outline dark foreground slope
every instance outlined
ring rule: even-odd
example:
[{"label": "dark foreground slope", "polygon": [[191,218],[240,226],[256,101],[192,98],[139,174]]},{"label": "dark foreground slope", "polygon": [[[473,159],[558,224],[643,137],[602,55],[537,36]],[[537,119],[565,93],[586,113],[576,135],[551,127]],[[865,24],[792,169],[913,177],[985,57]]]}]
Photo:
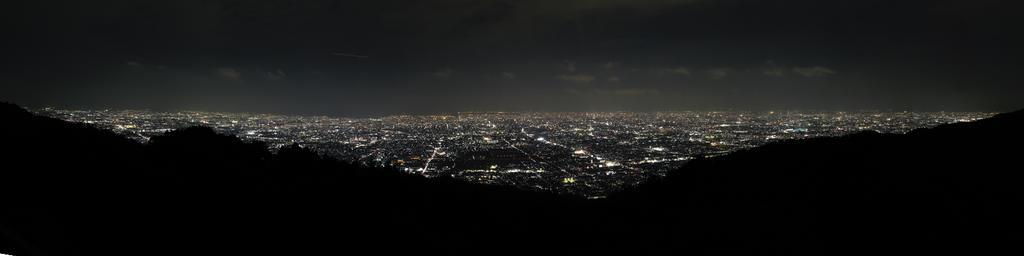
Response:
[{"label": "dark foreground slope", "polygon": [[1024,244],[1024,170],[1022,166],[1024,138],[1024,111],[1017,111],[974,122],[945,125],[930,129],[919,129],[905,135],[897,135],[866,132],[835,138],[824,138],[777,143],[716,158],[694,161],[665,179],[617,196],[612,202],[631,211],[642,212],[654,219],[669,219],[643,239],[673,245],[680,250],[744,252],[773,252],[783,254],[918,254],[939,253],[1022,252],[1018,245]]},{"label": "dark foreground slope", "polygon": [[591,201],[441,180],[430,180],[381,169],[369,169],[328,160],[301,148],[287,148],[271,155],[261,144],[248,143],[201,128],[178,130],[143,145],[91,127],[31,115],[12,105],[0,106],[3,167],[0,171],[0,251],[26,255],[319,254],[441,253],[446,254],[682,254],[705,255],[767,254],[804,255],[978,252],[1019,249],[1024,231],[1020,162],[1024,112],[1005,114],[974,123],[947,125],[903,135],[864,133],[842,137],[783,142],[722,157],[694,161],[665,179],[602,200]]},{"label": "dark foreground slope", "polygon": [[[291,146],[271,155],[262,144],[245,142],[230,136],[219,135],[207,128],[191,128],[170,132],[143,145],[91,126],[31,115],[14,105],[0,105],[0,139],[2,143],[0,178],[0,252],[22,255],[181,255],[204,254],[343,254],[370,250],[374,253],[460,253],[492,248],[522,238],[537,246],[557,241],[554,233],[534,233],[533,226],[558,226],[572,215],[560,215],[582,200],[481,185],[471,185],[444,179],[427,179],[387,169],[366,168],[322,158],[305,149]],[[501,251],[515,252],[513,247]]]}]

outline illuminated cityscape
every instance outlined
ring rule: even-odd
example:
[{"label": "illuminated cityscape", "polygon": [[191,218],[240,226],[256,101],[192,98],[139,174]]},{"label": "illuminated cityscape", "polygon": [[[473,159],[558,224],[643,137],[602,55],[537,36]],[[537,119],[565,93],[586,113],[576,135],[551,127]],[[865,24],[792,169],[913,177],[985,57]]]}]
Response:
[{"label": "illuminated cityscape", "polygon": [[327,156],[372,166],[389,167],[430,177],[447,176],[477,183],[505,185],[599,198],[613,191],[632,186],[652,177],[663,175],[695,157],[714,156],[782,140],[841,135],[868,130],[884,133],[905,133],[914,129],[949,123],[971,121],[992,116],[993,113],[965,112],[682,112],[526,113],[467,113],[421,116],[403,115],[374,118],[343,118],[320,116],[296,116],[240,113],[65,110],[46,108],[34,112],[63,120],[93,124],[143,142],[152,137],[174,129],[192,126],[208,126],[221,133],[235,135],[243,139],[265,142],[272,148],[295,144],[313,149]]}]

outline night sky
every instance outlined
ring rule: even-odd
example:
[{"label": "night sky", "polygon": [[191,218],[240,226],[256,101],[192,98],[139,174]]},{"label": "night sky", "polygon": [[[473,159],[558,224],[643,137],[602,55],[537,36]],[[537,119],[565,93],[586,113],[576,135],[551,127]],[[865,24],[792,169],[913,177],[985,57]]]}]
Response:
[{"label": "night sky", "polygon": [[0,9],[3,33],[0,44],[6,51],[0,62],[0,100],[36,107],[236,111],[354,116],[471,111],[838,110],[955,110],[1007,111],[1024,107],[1024,88],[1020,81],[1024,16],[1019,1],[906,1],[884,0],[836,1],[808,0],[774,1],[708,0],[562,0],[300,1],[266,0],[83,1],[6,1]]}]

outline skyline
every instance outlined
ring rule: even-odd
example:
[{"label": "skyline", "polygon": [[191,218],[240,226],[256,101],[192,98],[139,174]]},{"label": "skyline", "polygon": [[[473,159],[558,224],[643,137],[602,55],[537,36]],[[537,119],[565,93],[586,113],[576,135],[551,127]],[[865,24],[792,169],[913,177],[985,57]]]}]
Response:
[{"label": "skyline", "polygon": [[890,134],[903,134],[913,130],[951,123],[970,122],[993,116],[995,113],[951,112],[702,112],[698,111],[645,113],[631,112],[584,113],[466,113],[455,115],[404,115],[373,118],[338,118],[323,116],[297,116],[244,113],[63,110],[47,108],[31,110],[36,114],[110,130],[125,137],[144,143],[156,137],[197,126],[208,127],[211,131],[249,141],[265,143],[262,147],[277,149],[298,145],[312,150],[324,156],[365,166],[388,168],[426,177],[446,177],[477,183],[508,186],[582,196],[595,199],[664,175],[694,159],[719,156],[772,143],[823,137],[835,137],[867,131]]},{"label": "skyline", "polygon": [[8,35],[0,46],[12,50],[0,64],[0,92],[5,100],[32,107],[143,109],[164,111],[193,110],[344,116],[381,116],[399,113],[421,114],[466,111],[535,111],[539,112],[588,111],[770,110],[791,109],[804,110],[1009,111],[1019,109],[1024,92],[1016,73],[1024,37],[1016,26],[1022,18],[1014,13],[1020,3],[1005,1],[858,1],[854,2],[701,0],[635,1],[470,1],[466,0],[361,2],[320,0],[296,2],[269,0],[247,1],[97,1],[86,3],[65,0],[45,3],[23,2],[4,9],[3,27]]}]

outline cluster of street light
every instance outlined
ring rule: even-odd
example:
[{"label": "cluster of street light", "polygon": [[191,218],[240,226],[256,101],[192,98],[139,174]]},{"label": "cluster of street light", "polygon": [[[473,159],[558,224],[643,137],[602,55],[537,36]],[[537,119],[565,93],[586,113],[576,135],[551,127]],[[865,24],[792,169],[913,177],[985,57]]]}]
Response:
[{"label": "cluster of street light", "polygon": [[770,112],[666,112],[536,113],[513,112],[463,113],[443,115],[400,115],[375,118],[344,118],[320,116],[297,116],[241,113],[84,110],[68,110],[46,108],[32,110],[37,113],[69,121],[93,124],[144,142],[167,131],[192,126],[208,126],[219,132],[266,143],[272,148],[295,144],[314,149],[327,156],[373,166],[390,167],[431,177],[446,176],[479,183],[504,185],[600,198],[613,191],[638,184],[653,177],[661,176],[696,157],[715,156],[780,140],[843,135],[867,130],[885,133],[904,133],[914,129],[949,123],[971,121],[989,117],[994,113],[960,112],[808,112],[804,111]]}]

